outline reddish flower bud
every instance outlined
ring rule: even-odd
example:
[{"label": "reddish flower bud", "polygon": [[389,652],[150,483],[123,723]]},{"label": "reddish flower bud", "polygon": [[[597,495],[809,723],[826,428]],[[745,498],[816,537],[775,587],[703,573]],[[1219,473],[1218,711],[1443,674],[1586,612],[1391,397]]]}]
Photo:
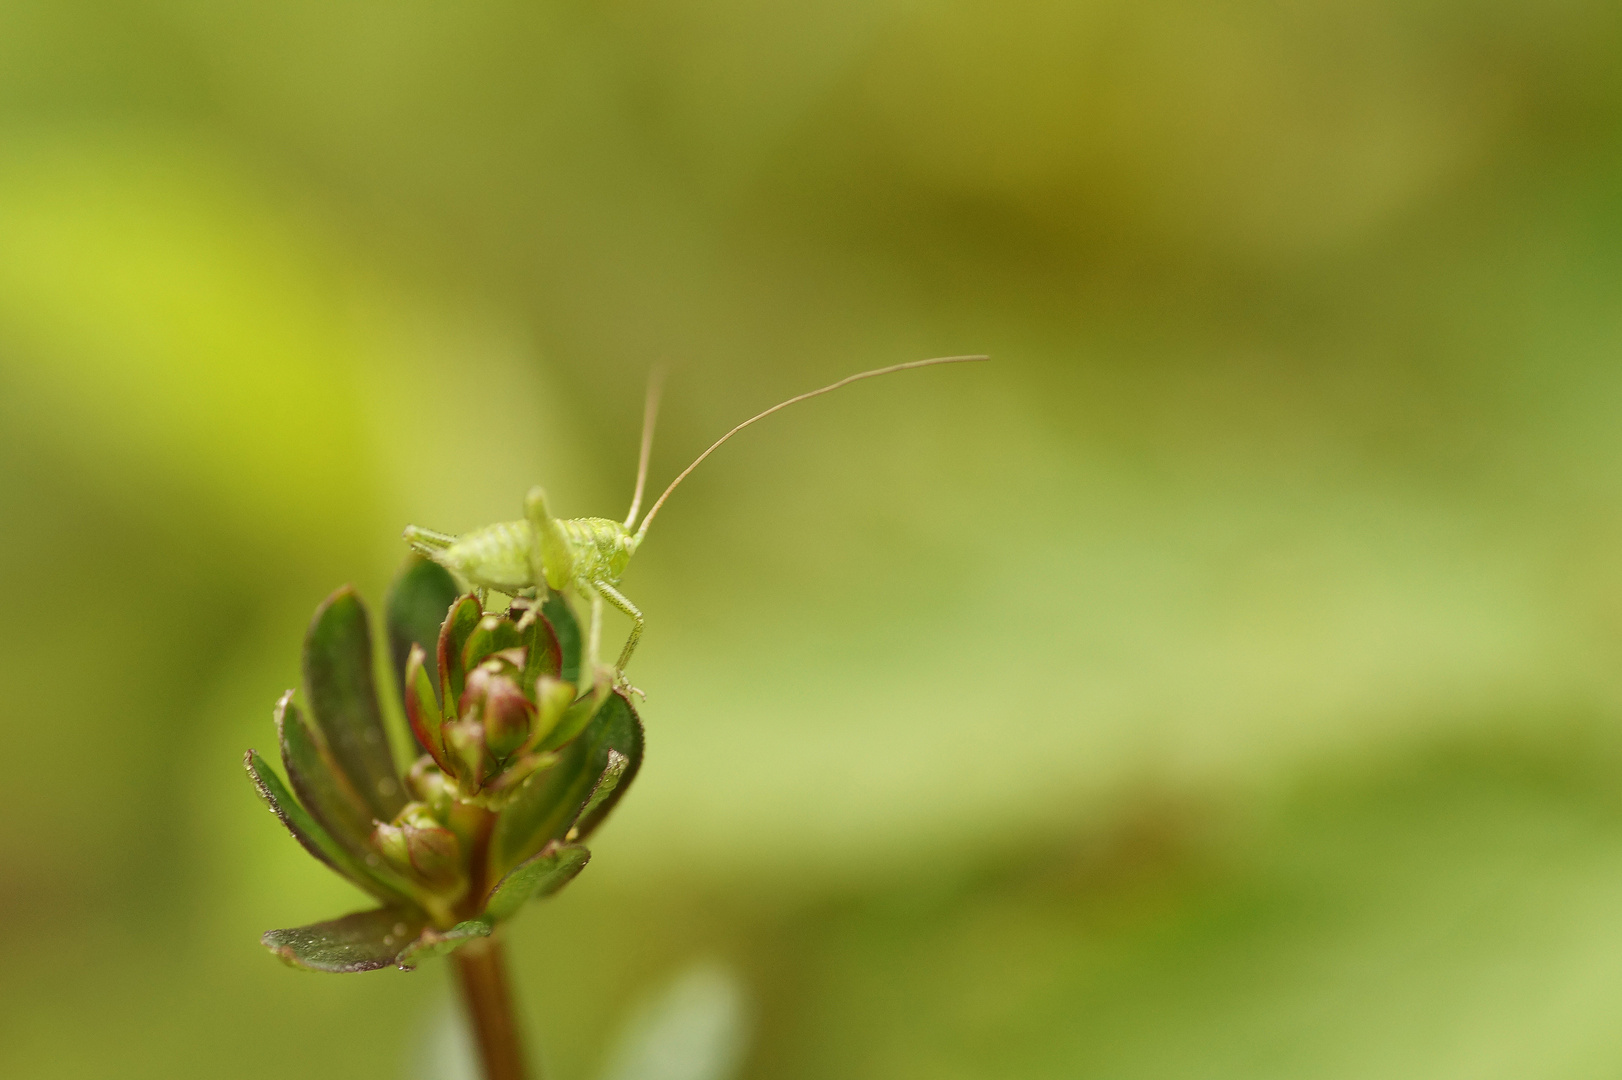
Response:
[{"label": "reddish flower bud", "polygon": [[528,741],[533,731],[536,708],[523,694],[515,682],[505,677],[493,675],[489,680],[483,706],[483,718],[486,745],[492,755],[499,760],[506,758]]},{"label": "reddish flower bud", "polygon": [[464,885],[460,843],[455,833],[439,824],[421,803],[411,803],[405,808],[393,823],[378,823],[374,829],[373,842],[386,860],[393,866],[424,886],[441,893],[454,891]]}]

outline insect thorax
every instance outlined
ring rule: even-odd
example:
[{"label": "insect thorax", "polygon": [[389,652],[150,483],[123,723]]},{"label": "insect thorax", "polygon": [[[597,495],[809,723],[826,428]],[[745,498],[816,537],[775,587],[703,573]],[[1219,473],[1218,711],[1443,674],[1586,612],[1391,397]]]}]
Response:
[{"label": "insect thorax", "polygon": [[617,581],[623,573],[637,545],[633,535],[619,522],[607,518],[587,518],[563,519],[558,522],[572,549],[575,561],[573,575],[575,579]]}]

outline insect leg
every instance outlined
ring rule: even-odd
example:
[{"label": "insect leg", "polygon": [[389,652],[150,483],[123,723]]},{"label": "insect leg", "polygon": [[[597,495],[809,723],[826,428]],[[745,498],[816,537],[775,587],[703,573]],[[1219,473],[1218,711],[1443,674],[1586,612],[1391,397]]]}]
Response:
[{"label": "insect leg", "polygon": [[617,670],[623,671],[635,648],[644,628],[644,618],[642,613],[629,599],[608,583],[595,580],[592,585],[601,596],[632,620],[632,628],[616,665]]},{"label": "insect leg", "polygon": [[526,498],[526,518],[531,528],[533,539],[529,553],[531,570],[538,593],[548,587],[560,591],[574,575],[574,559],[568,540],[556,519],[549,512],[544,490],[537,486],[531,488]]},{"label": "insect leg", "polygon": [[403,535],[409,547],[418,553],[431,558],[437,553],[450,547],[457,540],[456,536],[422,528],[413,525],[406,528]]},{"label": "insect leg", "polygon": [[590,598],[591,610],[587,641],[587,653],[585,670],[595,682],[600,664],[600,646],[603,609],[603,598],[597,591],[588,587],[584,590]]}]

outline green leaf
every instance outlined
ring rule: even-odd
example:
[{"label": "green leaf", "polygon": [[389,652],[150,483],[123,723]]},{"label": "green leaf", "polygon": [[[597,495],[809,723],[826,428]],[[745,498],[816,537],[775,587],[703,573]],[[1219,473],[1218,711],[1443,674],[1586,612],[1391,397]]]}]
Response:
[{"label": "green leaf", "polygon": [[462,648],[462,665],[464,672],[470,671],[486,658],[494,653],[522,645],[523,641],[516,624],[504,615],[486,614],[478,622]]},{"label": "green leaf", "polygon": [[627,758],[616,750],[610,749],[607,755],[607,764],[564,839],[572,841],[579,836],[581,824],[590,819],[595,812],[615,791],[629,763]]},{"label": "green leaf", "polygon": [[[561,840],[574,827],[582,838],[593,831],[627,789],[640,766],[643,754],[643,732],[635,711],[622,693],[611,693],[579,737],[560,750],[558,764],[526,781],[498,819],[491,847],[491,866],[497,874],[542,850],[550,841]],[[611,751],[627,759],[615,785],[588,811],[587,806],[608,765]]]},{"label": "green leaf", "polygon": [[644,732],[638,717],[627,696],[617,691],[608,700],[593,721],[587,733],[592,739],[591,765],[595,770],[594,779],[600,782],[609,767],[611,753],[617,753],[625,757],[625,765],[600,798],[588,798],[589,806],[583,806],[571,829],[572,837],[583,839],[590,836],[608,815],[629,787],[640,768],[644,751]]},{"label": "green leaf", "polygon": [[611,692],[607,682],[600,682],[570,705],[548,734],[537,744],[537,749],[543,751],[556,749],[576,738],[587,726],[603,706]]},{"label": "green leaf", "polygon": [[309,708],[333,760],[376,819],[391,820],[406,801],[384,729],[373,676],[373,652],[366,610],[353,589],[347,586],[332,594],[317,610],[305,642],[304,659],[305,691]]},{"label": "green leaf", "polygon": [[422,934],[425,918],[419,913],[391,907],[384,908],[350,914],[338,919],[291,929],[269,931],[262,936],[262,944],[291,966],[318,972],[345,973],[373,970],[391,965]]},{"label": "green leaf", "polygon": [[562,750],[557,763],[552,768],[535,773],[520,788],[501,813],[492,836],[490,866],[492,874],[501,874],[542,849],[548,841],[563,838],[587,796],[594,776],[588,775],[588,748],[578,741]]},{"label": "green leaf", "polygon": [[284,769],[292,788],[305,808],[342,846],[358,857],[365,857],[374,815],[320,743],[288,692],[277,703],[274,715]]},{"label": "green leaf", "polygon": [[560,647],[560,677],[565,681],[579,685],[582,657],[582,634],[577,620],[563,593],[550,590],[542,607],[542,613],[550,624]]},{"label": "green leaf", "polygon": [[526,656],[521,683],[527,692],[533,693],[538,678],[543,675],[558,678],[561,672],[562,652],[556,633],[550,623],[537,612],[531,612],[518,624]]},{"label": "green leaf", "polygon": [[540,899],[554,894],[575,878],[590,860],[590,851],[582,845],[561,843],[554,841],[537,854],[521,863],[501,879],[485,902],[483,916],[495,924],[510,919],[529,899]]},{"label": "green leaf", "polygon": [[585,867],[592,854],[584,845],[567,844],[559,847],[553,856],[547,857],[545,852],[536,859],[546,858],[549,868],[547,872],[537,880],[529,895],[529,900],[539,900],[548,898],[573,881]]},{"label": "green leaf", "polygon": [[385,616],[393,670],[403,697],[405,692],[407,663],[413,644],[424,649],[430,684],[437,689],[440,680],[437,665],[437,643],[441,627],[451,606],[456,602],[459,591],[452,575],[440,565],[429,560],[412,556],[391,584],[385,603]]},{"label": "green leaf", "polygon": [[443,932],[428,927],[394,959],[402,970],[412,970],[421,960],[437,956],[445,955],[474,940],[487,937],[494,931],[495,922],[484,915],[474,919],[464,921]]},{"label": "green leaf", "polygon": [[442,626],[436,646],[444,712],[448,715],[455,715],[458,711],[460,698],[465,686],[465,668],[462,662],[463,648],[482,617],[482,609],[476,597],[470,593],[463,596],[452,606]]},{"label": "green leaf", "polygon": [[245,767],[260,796],[291,834],[308,852],[344,878],[387,903],[398,903],[409,895],[403,891],[392,889],[360,863],[325,830],[298,802],[269,764],[254,750],[245,754]]},{"label": "green leaf", "polygon": [[409,724],[419,745],[430,754],[442,770],[449,771],[442,733],[443,718],[433,685],[426,669],[427,659],[420,645],[413,644],[407,663],[404,704]]}]

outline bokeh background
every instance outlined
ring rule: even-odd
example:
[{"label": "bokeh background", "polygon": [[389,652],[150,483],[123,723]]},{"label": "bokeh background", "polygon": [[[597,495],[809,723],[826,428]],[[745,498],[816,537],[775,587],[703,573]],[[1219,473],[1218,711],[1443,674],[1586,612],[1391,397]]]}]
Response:
[{"label": "bokeh background", "polygon": [[5,0],[0,9],[0,631],[0,1072],[14,1077],[444,1077],[456,1073],[446,971],[313,977],[277,965],[256,937],[364,903],[282,835],[241,774],[241,752],[273,743],[269,706],[296,678],[301,629],[318,600],[346,581],[379,598],[411,522],[452,532],[519,515],[523,490],[544,481],[561,513],[621,515],[630,491],[643,380],[656,363],[672,371],[653,477],[660,485],[721,430],[764,405],[863,367],[982,350],[996,361],[874,381],[775,417],[721,451],[673,500],[623,583],[650,621],[631,674],[647,692],[648,763],[577,885],[513,926],[514,963],[532,1043],[560,1080],[636,1075],[635,1025],[671,993],[730,1011],[745,1078],[1587,1078],[1622,1073],[1622,7],[1599,0],[1027,1],[475,0]]}]

